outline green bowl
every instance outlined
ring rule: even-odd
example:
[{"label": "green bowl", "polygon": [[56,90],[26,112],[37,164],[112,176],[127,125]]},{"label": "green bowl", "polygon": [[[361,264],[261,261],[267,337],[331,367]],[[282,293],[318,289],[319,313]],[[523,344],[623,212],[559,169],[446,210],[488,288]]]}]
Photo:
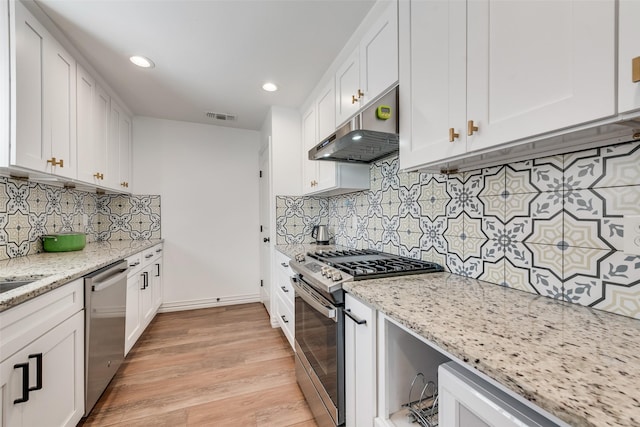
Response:
[{"label": "green bowl", "polygon": [[82,250],[86,244],[86,235],[83,233],[70,232],[68,233],[62,233],[42,236],[44,252],[62,252]]}]

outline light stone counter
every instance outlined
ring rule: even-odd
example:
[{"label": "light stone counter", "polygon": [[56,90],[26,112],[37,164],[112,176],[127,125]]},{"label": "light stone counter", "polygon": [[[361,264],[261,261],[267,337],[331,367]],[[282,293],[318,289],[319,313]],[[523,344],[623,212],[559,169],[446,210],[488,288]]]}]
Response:
[{"label": "light stone counter", "polygon": [[499,286],[447,273],[437,273],[346,283],[344,289],[414,332],[573,426],[640,426],[640,321]]},{"label": "light stone counter", "polygon": [[32,283],[0,294],[0,312],[61,286],[75,279],[162,242],[163,240],[156,239],[154,240],[135,240],[90,243],[81,251],[54,253],[43,253],[0,261],[0,280],[22,280],[39,279]]},{"label": "light stone counter", "polygon": [[296,254],[319,251],[320,250],[327,250],[346,249],[341,246],[331,245],[302,244],[291,244],[289,245],[275,245],[275,249],[292,259],[294,258]]}]

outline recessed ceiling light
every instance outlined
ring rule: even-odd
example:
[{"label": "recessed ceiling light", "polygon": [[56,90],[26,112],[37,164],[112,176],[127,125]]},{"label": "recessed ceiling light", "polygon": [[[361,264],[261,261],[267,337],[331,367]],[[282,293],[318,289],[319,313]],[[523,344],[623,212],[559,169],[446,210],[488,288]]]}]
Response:
[{"label": "recessed ceiling light", "polygon": [[156,65],[151,60],[143,56],[141,56],[135,55],[137,56],[132,56],[129,58],[132,63],[142,68],[152,68]]},{"label": "recessed ceiling light", "polygon": [[268,82],[264,84],[263,83],[262,89],[269,92],[277,91],[278,87],[273,83]]}]

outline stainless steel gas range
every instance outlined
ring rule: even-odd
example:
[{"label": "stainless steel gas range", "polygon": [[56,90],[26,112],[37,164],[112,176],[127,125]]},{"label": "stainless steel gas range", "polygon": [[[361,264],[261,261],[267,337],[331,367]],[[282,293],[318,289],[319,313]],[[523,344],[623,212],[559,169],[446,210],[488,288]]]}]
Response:
[{"label": "stainless steel gas range", "polygon": [[342,286],[344,282],[412,274],[429,273],[443,271],[442,267],[437,264],[371,250],[333,250],[302,253],[295,256],[295,260],[289,263],[296,275],[291,278],[296,292],[295,303],[295,326],[296,372],[297,381],[303,391],[319,427],[333,427],[345,424],[345,377],[344,366],[345,330],[344,325],[345,317],[351,314],[344,311],[344,293]]}]

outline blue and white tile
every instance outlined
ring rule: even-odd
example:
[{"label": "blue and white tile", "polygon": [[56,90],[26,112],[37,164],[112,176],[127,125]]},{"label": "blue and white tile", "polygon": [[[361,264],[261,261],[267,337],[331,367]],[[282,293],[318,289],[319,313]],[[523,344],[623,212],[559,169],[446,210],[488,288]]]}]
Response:
[{"label": "blue and white tile", "polygon": [[483,182],[481,191],[479,192],[479,196],[499,196],[503,195],[506,189],[506,166],[498,166],[496,167],[486,168],[482,169],[482,174]]},{"label": "blue and white tile", "polygon": [[525,192],[527,189],[534,190],[530,192],[562,192],[563,186],[563,168],[564,164],[563,155],[559,155],[508,164],[506,179],[506,191],[510,194],[519,194]]},{"label": "blue and white tile", "polygon": [[556,245],[563,241],[564,225],[564,216],[562,210],[558,210],[554,215],[548,218],[538,219],[540,218],[532,218],[531,233],[522,240],[527,243],[535,244]]},{"label": "blue and white tile", "polygon": [[567,156],[571,161],[567,166],[565,172],[567,179],[572,178],[576,189],[611,187],[635,185],[640,185],[640,170],[638,166],[640,162],[640,141],[636,141],[572,154]]},{"label": "blue and white tile", "polygon": [[404,216],[408,214],[418,219],[421,215],[421,207],[418,201],[421,195],[421,188],[418,184],[408,189],[404,187],[400,187],[398,195],[399,201],[400,199],[399,214],[400,216]]},{"label": "blue and white tile", "polygon": [[10,215],[19,213],[24,214],[28,214],[30,210],[28,202],[30,189],[28,184],[12,180],[8,180],[5,189],[8,200],[6,205],[7,211]]},{"label": "blue and white tile", "polygon": [[382,178],[381,189],[384,191],[391,189],[397,190],[400,184],[400,180],[398,175],[399,161],[397,157],[382,161],[381,166],[381,172]]},{"label": "blue and white tile", "polygon": [[420,227],[420,219],[411,216],[411,215],[407,215],[399,218],[398,234],[400,239],[400,248],[404,248],[408,251],[412,251],[412,253],[418,253],[421,247],[422,231]]},{"label": "blue and white tile", "polygon": [[595,302],[601,300],[604,290],[602,281],[600,278],[601,261],[609,256],[613,252],[605,250],[573,247],[569,247],[564,252],[564,268],[563,272],[564,280],[564,299],[569,302],[576,303],[587,306],[591,305]]},{"label": "blue and white tile", "polygon": [[508,258],[505,258],[505,276],[504,283],[507,287],[535,294],[538,294],[537,290],[532,286],[530,277],[531,269],[518,267],[512,264]]},{"label": "blue and white tile", "polygon": [[444,237],[445,231],[447,229],[448,221],[446,217],[438,217],[434,220],[423,216],[420,220],[420,228],[422,232],[421,242],[421,246],[424,251],[428,251],[433,247],[438,253],[445,254],[447,251],[447,243]]},{"label": "blue and white tile", "polygon": [[483,262],[483,272],[479,275],[478,279],[492,283],[501,286],[506,286],[505,277],[505,259],[503,258],[493,262]]},{"label": "blue and white tile", "polygon": [[374,216],[381,217],[383,216],[382,205],[383,191],[377,191],[375,192],[371,191],[367,193],[368,199],[368,216],[372,217]]},{"label": "blue and white tile", "polygon": [[577,218],[570,212],[565,212],[563,224],[564,226],[564,234],[562,240],[563,243],[571,247],[589,248],[593,249],[612,250],[616,248],[600,235],[600,228],[601,224],[600,220],[596,218],[590,219],[581,219]]},{"label": "blue and white tile", "polygon": [[396,215],[392,217],[383,217],[382,220],[383,231],[382,234],[382,242],[385,244],[392,244],[397,247],[400,245],[400,236],[398,232],[400,225],[400,217]]}]

